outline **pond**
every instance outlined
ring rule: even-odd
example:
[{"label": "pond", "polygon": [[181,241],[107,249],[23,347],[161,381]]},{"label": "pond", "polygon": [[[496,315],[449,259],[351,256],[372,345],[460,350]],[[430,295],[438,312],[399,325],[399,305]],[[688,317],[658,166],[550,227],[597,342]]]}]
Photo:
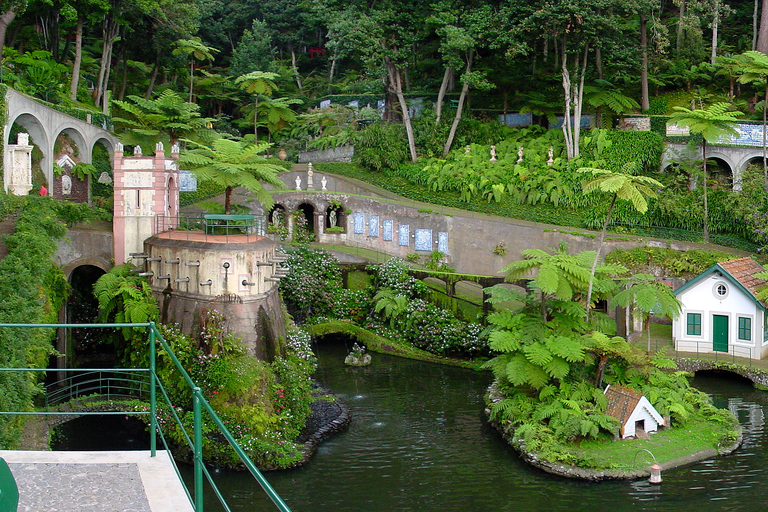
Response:
[{"label": "pond", "polygon": [[[294,512],[335,511],[419,512],[460,510],[489,511],[584,511],[619,510],[656,511],[755,511],[755,500],[768,490],[768,441],[764,424],[768,393],[754,390],[749,382],[714,374],[695,378],[695,386],[712,395],[717,406],[731,408],[744,427],[745,445],[734,454],[664,473],[662,485],[650,485],[647,480],[589,483],[554,477],[526,465],[493,429],[487,426],[482,411],[482,396],[491,378],[488,374],[374,354],[371,367],[355,368],[342,365],[347,349],[344,342],[323,342],[315,346],[320,360],[317,380],[349,405],[353,420],[348,430],[322,444],[310,463],[299,469],[264,474]],[[248,476],[228,473],[219,475],[221,484],[234,498],[235,511],[275,510]]]},{"label": "pond", "polygon": [[[348,404],[353,418],[349,429],[322,444],[307,466],[293,470],[264,474],[294,512],[343,511],[407,512],[480,511],[542,511],[563,512],[623,510],[646,511],[673,510],[677,512],[752,511],[760,508],[756,502],[768,489],[768,441],[765,428],[768,393],[754,390],[749,382],[712,374],[694,378],[694,385],[713,396],[716,405],[733,410],[744,428],[744,445],[733,454],[664,473],[662,485],[650,485],[646,480],[588,483],[551,476],[525,464],[494,430],[487,426],[483,413],[482,396],[491,379],[490,374],[373,354],[373,365],[361,368],[345,366],[342,361],[352,343],[339,340],[322,342],[316,346],[320,364],[316,379]],[[237,512],[276,511],[248,473],[216,472],[217,481]],[[220,510],[218,503],[206,503],[206,512]]]}]

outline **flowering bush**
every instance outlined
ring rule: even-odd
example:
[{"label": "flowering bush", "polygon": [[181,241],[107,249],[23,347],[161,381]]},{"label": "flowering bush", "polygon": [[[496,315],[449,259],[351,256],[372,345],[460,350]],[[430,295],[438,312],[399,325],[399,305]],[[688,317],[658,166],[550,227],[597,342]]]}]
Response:
[{"label": "flowering bush", "polygon": [[293,242],[300,244],[308,244],[315,241],[315,235],[311,230],[306,216],[303,211],[299,210],[294,216]]},{"label": "flowering bush", "polygon": [[348,319],[358,324],[363,324],[365,320],[368,316],[372,305],[370,290],[362,290],[341,289],[337,290],[333,300],[331,316],[340,319]]},{"label": "flowering bush", "polygon": [[290,269],[288,275],[280,281],[280,289],[284,300],[289,311],[294,317],[297,322],[303,322],[307,317],[317,315],[329,315],[333,309],[333,300],[342,283],[341,272],[338,265],[338,261],[328,252],[321,250],[313,250],[306,247],[288,249],[288,259],[283,265]]},{"label": "flowering bush", "polygon": [[421,281],[411,276],[408,272],[409,267],[405,261],[399,258],[391,258],[382,265],[374,266],[370,266],[369,269],[375,271],[379,287],[391,289],[395,295],[402,295],[410,299],[424,297],[428,290],[427,285]]},{"label": "flowering bush", "polygon": [[[466,324],[458,320],[448,311],[420,299],[409,301],[404,315],[398,317],[395,322],[394,332],[399,334],[399,338],[421,349],[439,355],[473,357],[489,355],[487,336],[479,324]],[[377,331],[383,335],[381,327],[377,325]]]}]

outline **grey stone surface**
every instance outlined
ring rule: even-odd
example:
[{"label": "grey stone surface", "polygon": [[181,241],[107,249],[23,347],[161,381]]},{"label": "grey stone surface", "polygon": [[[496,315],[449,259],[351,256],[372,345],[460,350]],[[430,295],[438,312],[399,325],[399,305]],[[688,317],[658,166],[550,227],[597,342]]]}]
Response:
[{"label": "grey stone surface", "polygon": [[16,480],[20,495],[19,510],[25,512],[49,511],[64,512],[105,512],[109,511],[134,512],[151,512],[138,469],[136,464],[126,463],[108,464],[78,464],[74,465],[50,463],[15,463],[9,465]]},{"label": "grey stone surface", "polygon": [[16,481],[20,493],[19,511],[24,512],[192,512],[193,508],[173,465],[170,455],[166,451],[158,450],[154,458],[148,451],[97,452],[12,451],[0,450],[0,455],[9,465]]}]

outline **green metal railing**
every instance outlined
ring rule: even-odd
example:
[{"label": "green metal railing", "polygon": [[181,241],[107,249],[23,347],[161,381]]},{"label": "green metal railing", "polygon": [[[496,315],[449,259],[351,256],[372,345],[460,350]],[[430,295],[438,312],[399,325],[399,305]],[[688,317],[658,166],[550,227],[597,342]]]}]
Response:
[{"label": "green metal railing", "polygon": [[[203,395],[202,391],[191,378],[153,322],[145,323],[77,324],[22,324],[0,323],[1,328],[148,328],[149,368],[90,370],[84,372],[76,369],[0,368],[0,371],[47,372],[67,372],[80,371],[80,375],[66,379],[70,393],[67,399],[89,393],[103,393],[104,387],[96,389],[99,384],[106,386],[107,393],[121,394],[129,390],[131,395],[149,393],[150,412],[129,410],[116,412],[30,411],[0,411],[0,415],[71,415],[100,414],[149,415],[150,433],[150,451],[153,458],[156,454],[158,433],[167,447],[164,436],[157,419],[157,391],[159,390],[175,422],[179,425],[193,454],[194,466],[194,490],[190,492],[174,462],[176,472],[196,512],[204,512],[204,477],[226,512],[231,510],[203,461],[203,426],[202,415],[205,410],[242,462],[280,512],[292,512],[240,446]],[[192,391],[193,419],[193,432],[190,438],[156,371],[156,350],[158,342],[168,355],[185,382]],[[65,398],[61,395],[54,395],[48,404],[59,403]],[[109,375],[92,375],[101,372],[109,372]]]}]

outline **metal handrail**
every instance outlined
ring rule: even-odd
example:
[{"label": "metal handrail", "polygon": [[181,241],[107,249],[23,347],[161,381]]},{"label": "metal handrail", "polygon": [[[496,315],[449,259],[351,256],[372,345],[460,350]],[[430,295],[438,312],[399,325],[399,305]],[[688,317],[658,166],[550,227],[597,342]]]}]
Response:
[{"label": "metal handrail", "polygon": [[[201,390],[191,378],[178,359],[154,322],[143,323],[71,324],[34,324],[0,323],[0,328],[147,328],[149,341],[149,368],[135,369],[100,370],[89,370],[86,374],[109,371],[114,372],[148,373],[149,377],[148,389],[150,400],[150,451],[152,457],[156,456],[157,433],[165,443],[165,438],[157,420],[157,400],[156,393],[159,389],[163,399],[177,424],[179,424],[194,455],[194,494],[190,492],[174,461],[174,467],[188,497],[196,512],[204,512],[204,476],[221,504],[227,510],[231,510],[203,462],[202,435],[202,411],[205,410],[245,466],[280,512],[292,512],[240,446],[203,395]],[[193,401],[193,436],[190,438],[183,426],[156,371],[156,345],[158,341],[169,356],[176,368],[192,391]],[[0,415],[35,414],[43,415],[80,414],[84,413],[53,411],[0,411]],[[27,372],[46,371],[82,371],[74,369],[32,368],[0,368],[0,371],[23,371]],[[128,410],[119,414],[147,414]],[[89,379],[90,385],[95,381],[106,379]],[[77,392],[85,392],[85,388],[78,388]]]},{"label": "metal handrail", "polygon": [[[240,237],[244,236],[248,239],[257,240],[267,235],[267,222],[262,216],[254,216],[250,219],[241,221],[237,226],[229,225],[226,219],[206,219],[204,214],[200,214],[159,215],[154,218],[153,235],[158,236],[169,236],[182,237],[186,234],[189,237],[193,236],[198,237],[203,236],[206,240],[218,241],[221,236],[228,237]],[[219,221],[222,225],[216,225]]]}]

